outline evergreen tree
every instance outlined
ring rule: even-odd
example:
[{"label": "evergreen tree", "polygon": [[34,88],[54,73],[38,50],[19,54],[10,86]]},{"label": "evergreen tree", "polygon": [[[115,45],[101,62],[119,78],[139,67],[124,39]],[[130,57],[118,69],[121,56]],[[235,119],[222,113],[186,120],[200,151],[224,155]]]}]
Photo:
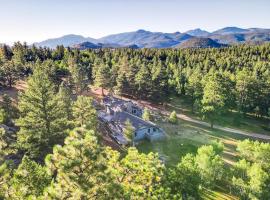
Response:
[{"label": "evergreen tree", "polygon": [[255,96],[255,91],[259,88],[255,88],[255,79],[247,69],[243,69],[245,70],[239,71],[236,75],[236,88],[237,104],[239,112],[247,113],[247,112],[252,110],[254,105],[253,100]]},{"label": "evergreen tree", "polygon": [[149,109],[145,108],[143,112],[142,118],[147,121],[150,121],[151,115]]},{"label": "evergreen tree", "polygon": [[6,151],[5,151],[8,145],[6,140],[5,138],[5,134],[6,134],[4,129],[2,128],[0,128],[0,165],[2,164],[5,159],[6,153]]},{"label": "evergreen tree", "polygon": [[27,82],[28,88],[19,96],[19,103],[18,107],[21,115],[19,119],[17,120],[16,125],[20,127],[20,130],[18,134],[18,144],[23,151],[30,157],[40,161],[42,161],[47,153],[51,152],[53,146],[56,144],[62,143],[65,136],[65,132],[67,124],[67,119],[63,113],[63,109],[59,103],[59,98],[55,91],[55,89],[47,74],[43,72],[41,67],[37,67],[34,72],[34,73]]},{"label": "evergreen tree", "polygon": [[27,46],[26,44],[22,44],[19,42],[15,42],[12,48],[12,50],[13,54],[12,59],[15,65],[21,67],[25,67],[25,66],[27,59]]},{"label": "evergreen tree", "polygon": [[146,65],[143,63],[140,69],[136,75],[135,78],[135,84],[137,85],[138,89],[138,94],[141,100],[141,97],[145,97],[148,93],[148,89],[150,78],[150,74],[148,69]]},{"label": "evergreen tree", "polygon": [[123,130],[123,132],[126,138],[129,139],[129,140],[134,146],[134,140],[133,142],[134,136],[134,132],[135,130],[132,124],[129,119],[125,122],[124,132]]},{"label": "evergreen tree", "polygon": [[3,64],[2,69],[2,74],[3,78],[2,78],[4,82],[6,85],[7,86],[11,88],[16,82],[19,78],[20,76],[19,71],[20,73],[20,70],[18,66],[18,65],[15,64],[13,60],[12,61],[8,61]]},{"label": "evergreen tree", "polygon": [[113,197],[117,198],[120,190],[111,178],[110,172],[108,171],[109,159],[114,159],[113,153],[111,156],[111,150],[107,149],[106,151],[99,145],[96,137],[94,131],[86,130],[82,128],[74,129],[65,140],[65,145],[63,146],[58,145],[54,147],[53,154],[46,156],[46,165],[52,175],[56,175],[55,181],[46,189],[43,199],[65,199],[67,198],[72,199],[109,199]]},{"label": "evergreen tree", "polygon": [[210,121],[211,125],[212,128],[213,126],[214,120],[218,119],[218,118],[225,110],[225,106],[226,98],[223,85],[223,80],[220,74],[213,74],[208,77],[208,78],[204,87],[203,94],[203,98],[201,102],[202,104],[202,108],[201,112],[202,112],[204,118]]},{"label": "evergreen tree", "polygon": [[0,107],[2,111],[3,123],[8,124],[13,124],[11,123],[12,119],[14,119],[18,116],[17,112],[17,108],[12,104],[12,101],[10,97],[6,94],[4,94],[2,98],[2,102],[0,103]]},{"label": "evergreen tree", "polygon": [[9,46],[8,46],[4,44],[1,48],[0,46],[0,60],[4,61],[11,60],[13,54]]},{"label": "evergreen tree", "polygon": [[60,103],[62,108],[64,109],[63,111],[65,115],[65,116],[67,119],[69,121],[73,119],[72,112],[72,98],[71,93],[72,93],[70,89],[63,84],[65,83],[62,83],[59,88],[59,103]]},{"label": "evergreen tree", "polygon": [[117,76],[116,81],[116,86],[114,88],[115,93],[119,95],[122,95],[127,89],[126,87],[128,86],[126,78],[124,74],[121,74]]},{"label": "evergreen tree", "polygon": [[12,177],[13,173],[12,172],[13,167],[14,169],[13,163],[7,161],[2,164],[0,164],[0,199],[11,199],[9,193],[10,187],[11,189],[11,185],[10,181]]},{"label": "evergreen tree", "polygon": [[73,113],[75,126],[80,127],[84,126],[89,129],[94,130],[96,129],[97,125],[97,114],[95,109],[93,106],[93,101],[91,97],[82,96],[78,96],[77,100],[74,102],[73,107]]},{"label": "evergreen tree", "polygon": [[81,64],[76,61],[76,58],[72,57],[69,58],[69,64],[68,62],[70,72],[71,74],[72,81],[70,81],[74,84],[76,93],[77,95],[81,95],[83,91],[84,91],[86,87],[86,83],[85,80],[86,78],[85,73]]},{"label": "evergreen tree", "polygon": [[6,124],[8,121],[8,117],[4,109],[0,108],[0,124]]},{"label": "evergreen tree", "polygon": [[101,65],[98,69],[98,70],[95,76],[95,84],[97,87],[101,87],[102,91],[102,95],[104,95],[104,93],[103,89],[108,88],[110,81],[110,73],[109,73],[110,71],[108,66],[106,65]]},{"label": "evergreen tree", "polygon": [[116,179],[114,179],[116,184],[120,186],[123,190],[123,195],[122,193],[121,198],[126,199],[159,199],[161,195],[159,195],[155,192],[161,187],[162,178],[164,175],[164,166],[160,160],[157,154],[151,153],[147,154],[139,153],[135,147],[129,148],[126,156],[121,160],[115,160],[115,162],[111,162],[110,168],[112,171],[112,173]]},{"label": "evergreen tree", "polygon": [[26,156],[24,156],[21,163],[18,168],[19,169],[16,169],[12,178],[10,181],[11,186],[8,191],[6,191],[11,199],[29,199],[37,197],[41,195],[46,187],[48,187],[52,180],[45,167],[43,167],[35,162],[31,160]]},{"label": "evergreen tree", "polygon": [[201,81],[202,80],[202,76],[200,71],[199,70],[195,70],[191,75],[190,77],[189,75],[188,82],[186,88],[186,94],[189,98],[190,96],[191,104],[191,111],[194,112],[194,107],[195,103],[199,103],[201,101],[203,94],[203,89]]}]

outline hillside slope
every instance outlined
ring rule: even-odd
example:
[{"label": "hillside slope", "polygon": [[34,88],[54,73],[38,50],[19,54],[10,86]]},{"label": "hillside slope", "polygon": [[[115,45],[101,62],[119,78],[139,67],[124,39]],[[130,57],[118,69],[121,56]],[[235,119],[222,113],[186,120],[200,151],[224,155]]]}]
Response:
[{"label": "hillside slope", "polygon": [[217,48],[224,47],[227,45],[221,44],[209,38],[194,38],[196,37],[192,38],[184,42],[179,45],[176,46],[176,48]]}]

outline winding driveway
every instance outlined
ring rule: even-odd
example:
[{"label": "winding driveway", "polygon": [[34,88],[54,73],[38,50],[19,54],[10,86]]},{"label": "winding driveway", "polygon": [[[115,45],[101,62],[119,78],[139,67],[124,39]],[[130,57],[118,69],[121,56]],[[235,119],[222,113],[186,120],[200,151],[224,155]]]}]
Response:
[{"label": "winding driveway", "polygon": [[[270,135],[266,135],[257,133],[251,133],[244,131],[227,127],[223,127],[218,125],[214,125],[213,128],[223,131],[233,133],[250,137],[258,139],[266,140],[270,141]],[[177,114],[177,117],[180,119],[197,124],[205,126],[210,127],[210,124],[206,122],[194,119],[186,115],[182,114]],[[159,109],[159,111],[163,114],[168,116],[170,113],[167,111],[166,111]]]}]

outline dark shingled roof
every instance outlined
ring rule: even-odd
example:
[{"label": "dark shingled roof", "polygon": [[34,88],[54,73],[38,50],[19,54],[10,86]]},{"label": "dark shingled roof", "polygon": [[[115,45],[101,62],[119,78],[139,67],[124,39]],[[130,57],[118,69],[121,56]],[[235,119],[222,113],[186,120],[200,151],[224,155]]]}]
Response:
[{"label": "dark shingled roof", "polygon": [[116,112],[112,119],[114,122],[119,124],[124,125],[127,120],[131,120],[130,121],[135,129],[137,130],[144,127],[157,127],[154,123],[146,121],[138,117],[133,115],[126,112]]}]

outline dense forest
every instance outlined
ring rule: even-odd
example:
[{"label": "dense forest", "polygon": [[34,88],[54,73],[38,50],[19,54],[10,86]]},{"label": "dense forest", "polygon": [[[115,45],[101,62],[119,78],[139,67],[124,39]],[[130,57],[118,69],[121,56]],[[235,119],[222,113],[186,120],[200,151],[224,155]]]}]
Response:
[{"label": "dense forest", "polygon": [[188,154],[180,159],[176,166],[169,167],[154,153],[147,154],[139,153],[135,146],[121,153],[101,144],[96,113],[91,98],[82,95],[90,84],[119,95],[156,102],[166,103],[168,96],[173,95],[187,97],[192,105],[192,110],[213,124],[220,115],[229,112],[238,112],[241,117],[248,115],[266,118],[270,116],[270,44],[256,46],[242,45],[216,49],[187,49],[183,50],[169,49],[102,49],[81,51],[60,46],[53,50],[52,49],[30,46],[18,42],[11,47],[3,45],[0,50],[0,89],[7,89],[13,87],[19,79],[27,80],[27,89],[18,95],[18,103],[12,102],[9,96],[3,94],[0,109],[0,124],[5,124],[15,129],[12,133],[2,128],[0,130],[0,199],[200,199],[201,192],[206,189],[211,189],[222,182],[230,193],[242,199],[270,199],[270,143],[246,140],[238,143],[237,150],[240,158],[235,165],[228,167],[220,157],[224,147],[221,143],[199,147],[196,154]]}]

